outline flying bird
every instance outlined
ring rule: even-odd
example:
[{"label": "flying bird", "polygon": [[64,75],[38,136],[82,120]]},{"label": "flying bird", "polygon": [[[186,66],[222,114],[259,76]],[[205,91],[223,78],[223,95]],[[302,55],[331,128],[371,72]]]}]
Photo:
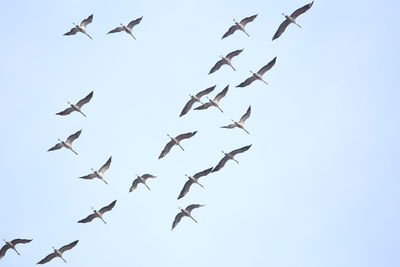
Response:
[{"label": "flying bird", "polygon": [[106,206],[102,208],[99,211],[95,210],[92,206],[93,213],[88,216],[85,218],[77,222],[80,223],[86,223],[91,222],[94,218],[98,218],[101,219],[106,225],[106,223],[102,216],[105,213],[112,210],[115,205],[117,200],[114,200],[113,202]]},{"label": "flying bird", "polygon": [[293,12],[290,16],[286,15],[283,12],[282,14],[286,19],[281,23],[278,29],[274,35],[272,39],[272,41],[280,37],[281,35],[290,24],[292,23],[296,25],[301,28],[301,26],[296,22],[296,18],[307,11],[311,8],[314,2],[313,0],[311,3],[307,4]]},{"label": "flying bird", "polygon": [[70,150],[76,154],[77,156],[78,154],[77,152],[73,150],[72,146],[72,142],[80,136],[82,130],[80,130],[75,133],[69,136],[66,141],[63,141],[59,139],[57,140],[61,143],[58,143],[54,146],[49,149],[48,152],[51,151],[57,150],[62,148],[63,147],[64,147]]},{"label": "flying bird", "polygon": [[132,33],[132,28],[136,25],[140,23],[143,17],[143,16],[141,17],[136,19],[132,21],[126,26],[121,23],[120,24],[121,26],[114,29],[108,32],[107,34],[119,32],[124,31],[130,35],[136,40],[136,39]]},{"label": "flying bird", "polygon": [[250,22],[251,22],[256,18],[258,14],[242,19],[239,23],[234,19],[233,20],[235,24],[229,28],[229,30],[225,33],[221,39],[223,39],[233,34],[236,30],[240,30],[244,32],[247,36],[251,36],[245,31],[245,25]]},{"label": "flying bird", "polygon": [[15,239],[9,242],[3,239],[3,240],[5,243],[5,244],[0,250],[0,259],[4,257],[8,249],[13,249],[19,256],[20,254],[15,247],[18,244],[23,244],[28,243],[32,241],[32,239]]},{"label": "flying bird", "polygon": [[213,172],[219,171],[225,164],[228,160],[232,160],[239,164],[239,162],[233,157],[236,155],[240,153],[242,153],[248,150],[251,146],[252,145],[249,145],[238,149],[236,149],[228,153],[226,153],[223,151],[221,152],[225,155],[220,161],[217,165],[212,171]]},{"label": "flying bird", "polygon": [[208,98],[208,97],[206,98],[210,101],[206,103],[199,106],[194,109],[196,110],[202,110],[207,109],[212,106],[216,107],[217,108],[223,113],[223,111],[219,106],[219,101],[225,96],[228,91],[229,85],[227,85],[221,92],[217,94],[213,100]]},{"label": "flying bird", "polygon": [[188,180],[184,185],[178,197],[178,200],[185,196],[189,191],[191,186],[191,185],[195,183],[204,188],[198,181],[199,179],[200,178],[207,175],[212,171],[213,167],[210,168],[205,170],[195,174],[196,175],[190,176],[186,174],[185,175],[188,179]]},{"label": "flying bird", "polygon": [[104,165],[97,171],[92,168],[90,169],[94,172],[90,174],[85,176],[80,177],[78,178],[87,179],[92,179],[97,178],[101,179],[104,183],[108,184],[104,179],[104,172],[109,169],[111,163],[112,157],[110,157]]},{"label": "flying bird", "polygon": [[253,73],[251,70],[250,73],[252,73],[252,76],[246,79],[245,81],[235,87],[245,87],[249,85],[256,80],[259,80],[263,82],[268,85],[269,84],[265,81],[264,81],[262,76],[275,65],[276,61],[276,57],[275,57],[266,65],[261,68],[257,73]]},{"label": "flying bird", "polygon": [[74,111],[76,111],[80,113],[84,116],[86,117],[86,116],[81,110],[82,106],[88,103],[91,99],[93,95],[93,90],[92,92],[87,95],[87,96],[76,103],[75,105],[70,103],[71,102],[67,102],[70,106],[70,107],[58,113],[56,113],[56,115],[60,115],[62,116],[67,115]]},{"label": "flying bird", "polygon": [[129,192],[131,192],[135,190],[137,188],[138,184],[142,183],[146,186],[149,191],[150,189],[146,183],[146,180],[150,178],[156,178],[156,176],[149,174],[145,174],[141,176],[137,175],[136,174],[137,178],[132,182],[131,188],[130,186]]},{"label": "flying bird", "polygon": [[238,127],[239,128],[243,130],[247,133],[250,134],[244,127],[244,124],[246,120],[250,117],[251,111],[251,106],[249,106],[245,114],[241,117],[240,121],[236,122],[237,121],[232,120],[233,124],[230,124],[226,126],[222,126],[221,128],[225,128],[230,129]]},{"label": "flying bird", "polygon": [[77,240],[73,242],[60,248],[61,249],[57,249],[53,247],[52,247],[54,251],[48,255],[36,264],[44,264],[50,261],[56,257],[60,257],[66,264],[66,260],[62,257],[62,254],[66,251],[71,249],[76,246],[76,244],[80,241],[78,240]]},{"label": "flying bird", "polygon": [[87,18],[83,20],[80,24],[81,25],[77,25],[74,23],[72,23],[76,26],[74,27],[68,32],[63,35],[69,36],[70,35],[74,35],[78,32],[80,32],[86,35],[91,39],[93,38],[86,32],[86,26],[90,23],[92,22],[93,18],[93,14]]},{"label": "flying bird", "polygon": [[221,66],[225,64],[230,66],[235,72],[236,70],[231,63],[232,58],[239,55],[243,50],[243,49],[240,50],[236,50],[232,52],[231,52],[224,57],[223,55],[220,56],[221,58],[212,68],[209,73],[209,74],[213,73],[219,69],[220,69]]},{"label": "flying bird", "polygon": [[183,208],[178,207],[181,211],[176,216],[172,225],[172,227],[171,231],[173,230],[180,221],[182,218],[182,217],[186,216],[190,218],[197,223],[197,222],[191,215],[191,211],[194,209],[204,206],[205,205],[196,204],[192,204],[188,206],[187,205],[186,209],[181,209]]},{"label": "flying bird", "polygon": [[188,112],[192,107],[194,103],[199,102],[202,104],[203,104],[201,101],[201,97],[210,93],[215,89],[216,85],[213,86],[208,88],[204,90],[199,92],[195,95],[189,95],[191,99],[188,101],[181,112],[180,117],[188,113]]},{"label": "flying bird", "polygon": [[194,132],[190,132],[182,134],[179,135],[175,137],[171,137],[170,135],[166,135],[172,140],[166,144],[164,148],[160,154],[158,159],[160,159],[162,158],[169,153],[169,152],[174,145],[177,145],[184,151],[183,147],[180,145],[180,141],[184,139],[190,138],[196,134],[198,132],[196,131]]}]

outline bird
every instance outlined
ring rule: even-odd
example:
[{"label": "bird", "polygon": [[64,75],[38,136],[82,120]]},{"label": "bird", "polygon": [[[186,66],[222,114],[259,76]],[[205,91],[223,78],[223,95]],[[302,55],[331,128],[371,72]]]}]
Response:
[{"label": "bird", "polygon": [[33,240],[31,239],[15,239],[9,242],[3,239],[3,240],[5,243],[5,244],[0,250],[0,259],[4,257],[8,249],[13,249],[19,256],[20,254],[15,247],[18,244],[24,244],[29,243]]},{"label": "bird", "polygon": [[238,149],[236,149],[228,153],[225,153],[223,150],[222,152],[225,156],[223,157],[212,171],[213,172],[219,171],[225,164],[228,160],[232,160],[239,164],[239,162],[233,157],[236,155],[240,153],[242,153],[248,150],[251,146],[252,145],[248,145]]},{"label": "bird", "polygon": [[239,49],[241,50],[236,50],[229,53],[228,53],[225,58],[223,55],[220,56],[221,58],[212,68],[209,73],[209,74],[213,73],[219,69],[220,69],[221,66],[225,64],[229,65],[235,72],[236,70],[231,63],[232,58],[239,55],[243,50],[244,49]]},{"label": "bird", "polygon": [[287,27],[288,26],[292,23],[296,25],[301,28],[303,28],[296,22],[296,18],[307,11],[311,8],[314,2],[313,0],[311,3],[307,4],[300,8],[294,11],[290,16],[286,15],[283,12],[282,14],[286,19],[281,23],[278,29],[274,35],[272,39],[272,41],[280,37]]},{"label": "bird", "polygon": [[80,177],[78,178],[87,179],[92,179],[97,178],[101,179],[104,183],[108,184],[104,179],[104,172],[109,169],[111,163],[112,157],[110,157],[104,165],[97,171],[92,168],[90,169],[94,172],[90,174],[85,176]]},{"label": "bird", "polygon": [[210,93],[215,89],[216,85],[215,85],[199,92],[195,95],[189,95],[191,99],[188,101],[184,107],[181,112],[180,117],[188,113],[188,112],[192,107],[194,103],[199,102],[203,104],[201,101],[201,97]]},{"label": "bird", "polygon": [[93,96],[93,91],[87,95],[87,96],[76,103],[75,105],[70,103],[71,102],[67,102],[70,106],[70,107],[58,113],[56,113],[56,115],[60,115],[62,116],[67,115],[74,111],[76,111],[80,113],[84,116],[86,117],[86,116],[81,110],[82,106],[86,104],[90,101]]},{"label": "bird", "polygon": [[146,180],[149,178],[154,178],[158,177],[150,174],[145,174],[140,176],[136,174],[137,178],[133,181],[131,186],[129,190],[129,192],[130,192],[134,191],[137,187],[139,183],[143,183],[147,188],[149,191],[150,189],[146,183]]},{"label": "bird", "polygon": [[95,218],[100,218],[106,225],[106,223],[102,216],[105,212],[111,211],[114,207],[116,203],[117,200],[114,200],[113,202],[106,206],[102,208],[98,211],[91,207],[93,211],[94,212],[85,218],[77,222],[80,223],[86,223],[90,222]]},{"label": "bird", "polygon": [[234,19],[233,20],[235,24],[229,28],[229,30],[225,33],[221,39],[223,39],[229,36],[235,32],[236,30],[240,30],[244,32],[246,35],[250,37],[250,36],[245,30],[245,25],[250,22],[251,22],[256,18],[258,14],[242,19],[239,23]]},{"label": "bird", "polygon": [[184,139],[190,138],[196,134],[198,132],[196,131],[192,132],[190,132],[178,135],[179,136],[173,137],[171,137],[168,133],[167,135],[171,140],[166,144],[164,148],[160,154],[158,159],[160,159],[167,155],[171,149],[174,145],[177,145],[184,151],[183,147],[180,145],[180,141]]},{"label": "bird", "polygon": [[183,209],[179,207],[177,208],[181,210],[176,216],[172,225],[172,227],[171,231],[173,230],[180,221],[182,218],[182,217],[186,216],[190,218],[197,223],[197,222],[191,215],[191,211],[194,209],[199,208],[206,205],[196,204],[192,204],[188,206],[185,208],[187,209]]},{"label": "bird", "polygon": [[60,257],[65,263],[67,263],[65,259],[62,256],[62,254],[66,251],[71,249],[76,246],[79,241],[80,240],[77,240],[73,242],[60,248],[61,249],[57,249],[53,247],[52,247],[54,251],[38,262],[37,264],[44,264],[50,261],[56,257]]},{"label": "bird", "polygon": [[251,106],[249,106],[245,114],[241,117],[240,121],[237,122],[232,119],[233,124],[230,124],[226,126],[222,126],[221,128],[225,128],[230,129],[237,127],[243,130],[247,133],[250,134],[244,127],[244,124],[246,120],[250,117],[251,111]]},{"label": "bird", "polygon": [[86,35],[91,39],[93,39],[86,31],[86,26],[92,22],[93,18],[93,14],[87,18],[83,20],[80,24],[81,25],[77,25],[74,23],[72,23],[76,26],[74,27],[68,32],[63,35],[69,36],[70,35],[74,35],[78,32],[80,32]]},{"label": "bird", "polygon": [[249,85],[256,80],[259,80],[263,82],[268,85],[268,83],[267,82],[263,80],[262,76],[275,65],[277,56],[276,58],[275,56],[269,63],[261,68],[257,73],[253,73],[251,70],[250,73],[252,73],[252,76],[251,76],[245,80],[245,81],[235,87],[245,87]]},{"label": "bird", "polygon": [[214,106],[220,110],[223,114],[223,110],[219,107],[219,101],[225,96],[228,91],[229,87],[229,85],[227,85],[221,92],[217,94],[213,100],[208,98],[208,97],[206,98],[210,101],[206,103],[199,106],[194,109],[197,110],[202,110],[207,109],[212,106]]},{"label": "bird", "polygon": [[191,186],[191,185],[195,183],[204,188],[205,187],[198,182],[199,178],[200,178],[207,175],[212,171],[213,167],[212,167],[200,172],[199,172],[192,176],[190,176],[186,174],[185,175],[188,179],[188,180],[184,185],[178,197],[178,200],[185,196],[189,191]]},{"label": "bird", "polygon": [[67,141],[63,141],[59,139],[57,140],[61,143],[58,143],[54,146],[47,150],[49,151],[47,152],[57,150],[62,148],[63,147],[64,147],[70,150],[76,154],[77,156],[78,154],[77,152],[73,150],[72,146],[72,142],[80,136],[82,130],[80,130],[75,133],[69,136],[66,140]]},{"label": "bird", "polygon": [[132,33],[132,28],[136,25],[140,23],[143,17],[143,16],[141,17],[136,19],[132,21],[126,26],[121,23],[119,24],[122,26],[117,27],[114,29],[108,32],[107,34],[119,32],[124,31],[130,35],[136,40],[136,39]]}]

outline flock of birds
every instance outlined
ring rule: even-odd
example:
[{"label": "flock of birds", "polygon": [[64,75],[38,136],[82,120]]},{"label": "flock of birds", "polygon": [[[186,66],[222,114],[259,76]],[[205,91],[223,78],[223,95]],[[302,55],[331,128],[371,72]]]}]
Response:
[{"label": "flock of birds", "polygon": [[[221,170],[229,160],[239,163],[235,158],[236,155],[245,152],[250,149],[251,145],[249,145],[233,150],[227,153],[223,151],[224,156],[215,167],[211,167],[204,170],[193,175],[184,174],[188,179],[184,185],[178,196],[178,200],[184,197],[189,191],[192,185],[196,184],[203,188],[203,185],[199,183],[199,179],[212,173]],[[203,110],[214,107],[223,112],[219,105],[221,100],[225,97],[230,86],[228,85],[212,99],[206,96],[214,90],[216,85],[199,92],[195,95],[189,95],[190,99],[185,105],[180,114],[182,116],[188,113],[192,108],[195,103],[201,104],[193,110]],[[290,24],[294,24],[301,28],[301,26],[296,22],[296,18],[311,8],[313,4],[313,1],[293,12],[290,16],[282,14],[285,18],[274,35],[272,40],[278,39],[281,35]],[[196,131],[178,135],[174,137],[167,135],[170,139],[161,152],[158,159],[165,157],[175,145],[179,147],[184,151],[180,141],[193,137],[198,132]],[[276,57],[258,71],[245,80],[235,87],[245,87],[257,80],[267,83],[262,76],[276,64]],[[68,115],[75,111],[86,117],[81,109],[85,104],[89,103],[93,96],[93,91],[75,104],[68,102],[69,107],[55,114],[62,116]],[[64,262],[63,253],[75,247],[80,240],[76,240],[58,249],[53,246],[53,252],[49,254],[36,264],[44,264],[57,257],[61,258]],[[79,220],[78,223],[88,223],[97,218],[106,223],[103,217],[104,213],[111,211],[118,200],[114,201],[98,210],[92,208],[92,213],[83,219]],[[65,141],[58,139],[59,142],[47,151],[52,151],[64,148],[68,149],[77,155],[79,154],[73,149],[72,145],[75,140],[80,137],[82,129],[68,136]],[[179,208],[180,212],[176,215],[172,224],[171,231],[176,227],[183,217],[188,217],[197,223],[191,214],[193,210],[205,206],[201,204],[192,204],[184,208]],[[258,14],[245,18],[238,22],[234,20],[234,25],[221,37],[224,39],[239,30],[250,36],[245,30],[245,26],[249,23],[255,20]],[[82,179],[99,179],[108,184],[103,174],[110,168],[112,157],[110,157],[105,164],[101,166],[98,170],[91,169],[92,173],[79,177]],[[244,49],[228,53],[225,57],[221,55],[221,59],[213,66],[209,73],[212,74],[224,65],[229,65],[234,71],[235,69],[231,62],[234,57],[239,55]],[[2,240],[6,243],[0,250],[0,260],[10,248],[20,255],[16,248],[16,244],[23,244],[30,243],[33,239],[15,239],[11,241]],[[92,39],[86,30],[87,25],[91,23],[93,19],[93,15],[90,16],[77,25],[64,35],[75,35],[78,31]],[[244,115],[237,121],[232,120],[233,123],[222,127],[227,129],[240,128],[248,134],[250,133],[244,128],[244,124],[251,114],[251,107],[250,105]],[[141,22],[143,16],[132,21],[126,25],[120,24],[120,26],[108,32],[108,34],[124,31],[135,39],[132,33],[133,27]],[[149,191],[150,189],[146,182],[150,178],[156,178],[156,176],[149,174],[137,175],[129,189],[130,192],[134,191],[141,182]],[[200,100],[204,95],[209,100],[204,103]]]}]

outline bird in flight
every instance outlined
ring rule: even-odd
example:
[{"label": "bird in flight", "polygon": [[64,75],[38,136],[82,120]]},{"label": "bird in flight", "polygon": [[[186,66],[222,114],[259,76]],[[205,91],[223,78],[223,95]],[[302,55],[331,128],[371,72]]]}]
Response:
[{"label": "bird in flight", "polygon": [[196,131],[194,132],[190,132],[182,134],[179,135],[175,137],[171,137],[170,135],[166,135],[172,140],[166,144],[164,148],[160,154],[158,159],[160,159],[167,155],[171,149],[174,145],[177,145],[184,151],[183,147],[180,145],[180,141],[184,140],[182,139],[187,139],[192,137],[193,136],[198,132]]},{"label": "bird in flight", "polygon": [[239,160],[238,162],[234,157],[236,155],[240,153],[242,153],[248,150],[251,146],[252,145],[249,145],[238,149],[236,149],[228,153],[225,153],[223,150],[222,152],[224,155],[224,157],[223,157],[212,171],[213,172],[219,171],[225,164],[228,160],[232,160],[239,164]]},{"label": "bird in flight", "polygon": [[244,127],[244,124],[246,120],[250,117],[251,111],[251,106],[249,106],[246,112],[241,118],[238,122],[232,120],[233,124],[225,125],[227,126],[223,126],[220,128],[225,128],[230,129],[238,127],[239,128],[243,130],[247,133],[250,134]]},{"label": "bird in flight", "polygon": [[181,112],[180,117],[188,113],[188,112],[192,107],[194,103],[199,102],[202,104],[203,104],[201,101],[201,97],[210,93],[215,89],[216,85],[215,85],[199,92],[195,95],[189,95],[191,99],[188,101]]},{"label": "bird in flight", "polygon": [[239,55],[243,50],[244,49],[239,49],[241,50],[236,50],[229,53],[228,53],[225,58],[223,55],[220,56],[221,58],[212,68],[209,73],[209,74],[213,73],[221,68],[221,66],[225,64],[230,66],[235,72],[236,70],[231,63],[232,58]]},{"label": "bird in flight", "polygon": [[172,225],[172,227],[171,231],[173,230],[180,221],[182,218],[186,216],[190,218],[197,223],[197,222],[191,215],[191,211],[194,209],[199,208],[205,205],[197,204],[192,204],[183,209],[179,207],[180,211],[181,210],[176,216]]},{"label": "bird in flight", "polygon": [[62,148],[63,147],[64,147],[70,150],[76,154],[77,156],[78,154],[77,152],[73,150],[72,146],[72,142],[77,139],[80,135],[82,130],[80,130],[75,133],[69,136],[66,141],[61,141],[63,140],[58,139],[59,143],[58,143],[54,146],[49,149],[48,152],[51,151],[57,150]]},{"label": "bird in flight", "polygon": [[156,176],[149,174],[144,174],[140,176],[138,175],[136,175],[137,178],[133,181],[131,186],[129,190],[129,192],[131,192],[135,190],[140,183],[142,183],[146,186],[149,191],[150,189],[146,183],[146,180],[150,178],[156,178]]},{"label": "bird in flight", "polygon": [[62,256],[62,254],[66,251],[71,249],[74,248],[79,241],[80,240],[77,240],[73,242],[60,248],[61,249],[57,249],[54,247],[52,247],[54,251],[38,262],[37,264],[44,264],[50,261],[56,257],[60,257],[65,263],[67,263],[65,259]]},{"label": "bird in flight", "polygon": [[106,206],[102,208],[99,211],[95,210],[92,206],[93,213],[88,216],[85,218],[77,222],[80,223],[86,223],[91,222],[94,218],[98,218],[101,219],[106,225],[106,223],[102,216],[105,213],[111,211],[114,207],[116,203],[117,200],[114,200],[113,202]]},{"label": "bird in flight", "polygon": [[210,101],[206,103],[199,106],[194,109],[197,110],[202,110],[207,109],[212,106],[216,107],[217,108],[223,113],[223,110],[219,107],[219,103],[222,98],[225,97],[226,93],[228,92],[229,86],[228,84],[221,92],[216,95],[214,99],[209,99],[208,97],[206,98]]},{"label": "bird in flight", "polygon": [[80,113],[84,116],[86,117],[86,116],[81,110],[82,106],[88,103],[91,99],[93,95],[93,91],[90,93],[84,98],[80,100],[75,104],[71,104],[70,102],[66,102],[70,105],[70,107],[58,113],[56,113],[56,115],[60,115],[62,116],[67,115],[74,111],[76,111]]},{"label": "bird in flight", "polygon": [[91,179],[98,178],[104,182],[104,183],[108,184],[104,179],[104,172],[109,169],[111,163],[112,157],[110,157],[104,165],[97,171],[92,168],[91,169],[93,173],[89,174],[85,176],[84,176],[78,178],[87,179]]},{"label": "bird in flight", "polygon": [[240,30],[244,32],[246,35],[250,37],[250,35],[245,31],[245,27],[247,23],[251,22],[256,18],[258,14],[242,19],[239,23],[234,19],[233,20],[235,24],[229,28],[229,30],[225,33],[221,39],[223,39],[233,34],[236,30]]},{"label": "bird in flight", "polygon": [[5,243],[5,244],[0,250],[0,259],[4,257],[8,249],[11,249],[14,250],[19,256],[20,254],[17,250],[15,246],[18,244],[24,244],[29,243],[33,240],[31,239],[15,239],[9,242],[3,239],[3,240]]},{"label": "bird in flight", "polygon": [[132,21],[126,26],[121,23],[119,24],[122,26],[117,27],[114,29],[108,32],[107,34],[119,32],[124,31],[128,34],[131,35],[136,41],[136,39],[132,33],[132,28],[136,25],[140,23],[143,17],[141,17]]},{"label": "bird in flight", "polygon": [[80,32],[84,34],[90,38],[91,40],[92,38],[86,31],[86,26],[92,22],[93,18],[93,14],[87,18],[83,20],[80,24],[81,25],[77,25],[74,23],[72,23],[76,26],[74,27],[68,32],[63,35],[69,36],[70,35],[74,35],[78,32]]},{"label": "bird in flight", "polygon": [[186,174],[185,175],[188,179],[188,180],[184,185],[178,197],[178,200],[185,196],[189,191],[192,184],[197,184],[202,187],[205,188],[197,181],[202,177],[207,175],[212,172],[213,167],[212,167],[200,172],[199,172],[192,176],[190,176]]},{"label": "bird in flight", "polygon": [[250,73],[252,73],[252,76],[251,76],[245,80],[245,81],[235,87],[245,87],[249,85],[256,80],[259,80],[263,82],[268,85],[268,83],[264,80],[262,76],[275,65],[276,61],[276,56],[275,58],[271,60],[268,64],[262,67],[257,73],[253,73],[251,70]]}]

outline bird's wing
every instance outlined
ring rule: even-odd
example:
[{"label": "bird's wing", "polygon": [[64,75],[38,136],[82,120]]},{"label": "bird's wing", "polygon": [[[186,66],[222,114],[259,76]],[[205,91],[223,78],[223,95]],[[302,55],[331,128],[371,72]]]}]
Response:
[{"label": "bird's wing", "polygon": [[248,17],[245,18],[240,21],[240,23],[243,27],[244,26],[248,23],[253,21],[257,16],[259,14],[255,14],[255,15]]},{"label": "bird's wing", "polygon": [[75,110],[71,107],[67,108],[64,110],[60,112],[56,113],[56,115],[60,115],[62,116],[67,115],[74,111]]},{"label": "bird's wing", "polygon": [[175,139],[178,139],[176,140],[180,141],[184,139],[190,138],[196,134],[197,132],[198,131],[193,131],[195,132],[192,132],[181,134],[175,137]]},{"label": "bird's wing", "polygon": [[91,222],[94,218],[98,217],[93,213],[91,214],[85,218],[77,222],[80,223],[86,223]]},{"label": "bird's wing", "polygon": [[226,93],[228,92],[229,86],[228,84],[220,93],[218,93],[214,99],[214,101],[215,101],[219,102],[224,96],[225,98]]},{"label": "bird's wing", "polygon": [[104,165],[99,169],[99,173],[103,174],[107,169],[108,171],[108,167],[109,168],[111,163],[112,157],[110,157]]},{"label": "bird's wing", "polygon": [[251,107],[250,105],[246,112],[241,118],[239,122],[242,123],[243,123],[250,117],[251,113]]},{"label": "bird's wing", "polygon": [[230,152],[229,154],[233,156],[237,154],[242,153],[248,150],[251,146],[252,145],[249,145],[238,149],[236,149]]},{"label": "bird's wing", "polygon": [[229,36],[235,32],[238,28],[236,25],[232,25],[234,26],[231,26],[227,32],[225,33],[221,39],[223,39]]},{"label": "bird's wing", "polygon": [[141,183],[141,179],[140,178],[136,178],[132,183],[132,184],[130,188],[129,192],[131,192],[136,189],[139,183]]},{"label": "bird's wing", "polygon": [[186,104],[182,110],[180,114],[180,117],[184,115],[191,109],[193,105],[196,101],[194,99],[190,99]]},{"label": "bird's wing", "polygon": [[62,148],[63,147],[62,143],[58,143],[49,149],[47,150],[50,151],[57,150]]},{"label": "bird's wing", "polygon": [[73,141],[77,139],[80,135],[82,130],[80,130],[75,133],[71,135],[67,138],[66,143],[71,144],[72,144]]},{"label": "bird's wing", "polygon": [[10,247],[8,244],[5,244],[0,250],[0,259],[4,257],[7,251]]},{"label": "bird's wing", "polygon": [[64,35],[68,36],[71,35],[75,35],[79,30],[75,27],[74,27],[69,31],[64,34]]},{"label": "bird's wing", "polygon": [[214,172],[219,171],[223,166],[224,168],[224,166],[229,159],[227,156],[224,156],[219,162],[216,166],[216,167],[213,168],[212,172]]},{"label": "bird's wing", "polygon": [[102,214],[106,212],[111,211],[115,205],[117,200],[114,200],[113,202],[108,205],[104,207],[99,210],[99,213]]},{"label": "bird's wing", "polygon": [[162,151],[159,156],[159,159],[163,158],[164,156],[168,154],[171,149],[174,145],[175,144],[171,139],[171,141],[167,143]]},{"label": "bird's wing", "polygon": [[15,239],[10,242],[11,243],[14,245],[19,244],[23,244],[28,243],[32,241],[32,239]]},{"label": "bird's wing", "polygon": [[212,167],[210,168],[209,168],[200,172],[197,173],[193,176],[197,179],[199,179],[199,178],[207,175],[212,171],[213,167]]},{"label": "bird's wing", "polygon": [[120,32],[124,30],[124,28],[120,26],[121,27],[117,27],[107,33],[108,34],[113,33]]},{"label": "bird's wing", "polygon": [[245,87],[249,85],[257,79],[256,77],[252,75],[252,76],[248,78],[240,84],[235,87]]},{"label": "bird's wing", "polygon": [[223,128],[231,129],[236,127],[236,124],[228,124],[230,125],[222,126],[220,127]]},{"label": "bird's wing", "polygon": [[146,180],[150,178],[156,178],[156,176],[149,174],[143,174],[141,177]]},{"label": "bird's wing", "polygon": [[200,97],[199,98],[210,93],[215,89],[216,85],[215,85],[213,86],[212,86],[206,89],[201,91],[196,94],[196,97]]},{"label": "bird's wing", "polygon": [[222,65],[226,64],[224,60],[220,59],[222,60],[217,61],[210,71],[209,70],[209,74],[211,74],[220,69]]},{"label": "bird's wing", "polygon": [[44,264],[50,261],[56,257],[57,257],[57,254],[54,252],[48,255],[37,263],[38,264]]},{"label": "bird's wing", "polygon": [[201,105],[193,109],[196,110],[202,110],[207,109],[212,106],[211,102],[207,102],[207,103]]},{"label": "bird's wing", "polygon": [[307,11],[311,8],[314,2],[313,0],[311,3],[307,4],[300,8],[296,10],[292,13],[290,17],[294,18],[294,19],[296,18]]},{"label": "bird's wing", "polygon": [[230,60],[234,57],[240,54],[243,50],[243,49],[239,50],[236,50],[232,52],[230,52],[230,53],[226,55],[226,58]]},{"label": "bird's wing", "polygon": [[185,216],[183,212],[179,212],[175,217],[174,221],[173,222],[171,231],[172,230],[173,230],[180,221],[182,218],[183,217]]},{"label": "bird's wing", "polygon": [[92,22],[93,18],[93,14],[89,16],[89,17],[85,19],[81,22],[80,27],[86,28],[87,25]]},{"label": "bird's wing", "polygon": [[74,241],[71,243],[64,246],[59,249],[60,252],[63,253],[66,251],[71,249],[76,246],[79,241],[80,240],[75,240],[77,241]]},{"label": "bird's wing", "polygon": [[87,179],[92,179],[97,177],[96,174],[92,173],[90,174],[89,174],[85,176],[80,177],[78,178]]},{"label": "bird's wing", "polygon": [[85,104],[87,104],[91,99],[93,95],[93,91],[89,93],[86,97],[82,99],[78,102],[77,102],[76,106],[80,108]]},{"label": "bird's wing", "polygon": [[291,23],[289,19],[285,19],[280,25],[276,32],[275,33],[272,39],[272,41],[280,37],[280,36],[285,30],[287,26]]},{"label": "bird's wing", "polygon": [[269,63],[261,68],[257,73],[260,75],[264,75],[264,73],[271,69],[275,64],[276,62],[276,57],[274,57]]},{"label": "bird's wing", "polygon": [[178,200],[185,196],[188,192],[189,191],[191,186],[194,183],[189,179],[184,185],[184,186],[181,191],[178,197]]},{"label": "bird's wing", "polygon": [[188,206],[187,205],[186,209],[189,213],[194,209],[204,206],[205,205],[197,204],[192,204]]},{"label": "bird's wing", "polygon": [[132,28],[136,25],[140,23],[143,17],[139,17],[141,18],[138,18],[130,22],[130,23],[126,26],[132,30]]}]

